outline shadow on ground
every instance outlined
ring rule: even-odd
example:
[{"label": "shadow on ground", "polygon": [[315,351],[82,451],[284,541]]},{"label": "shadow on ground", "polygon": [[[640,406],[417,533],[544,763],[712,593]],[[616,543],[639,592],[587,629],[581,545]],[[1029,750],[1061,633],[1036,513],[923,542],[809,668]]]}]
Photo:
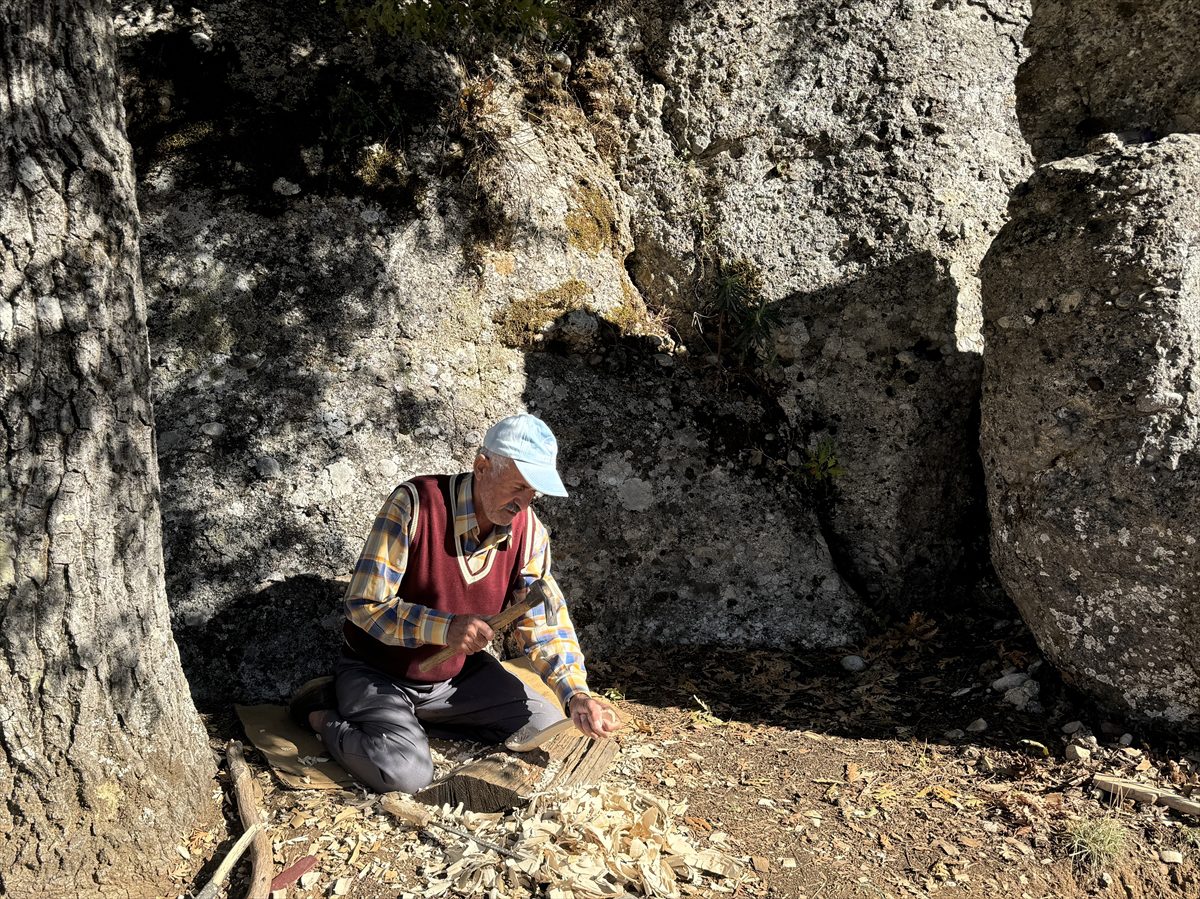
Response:
[{"label": "shadow on ground", "polygon": [[[753,725],[767,725],[853,739],[898,740],[932,744],[994,746],[1012,750],[1023,740],[1042,742],[1053,756],[1061,754],[1064,724],[1078,720],[1103,739],[1113,740],[1126,731],[1167,751],[1180,747],[1171,735],[1151,733],[1107,715],[1066,683],[1040,653],[1027,627],[997,587],[984,585],[964,611],[933,617],[920,612],[868,637],[858,646],[822,651],[739,650],[722,647],[655,648],[652,656],[631,650],[608,658],[589,658],[591,686],[599,692],[655,707],[672,707],[703,722],[706,716]],[[1008,702],[991,684],[1006,674],[1025,673],[1038,687],[1036,696],[1022,709]],[[864,659],[867,668],[859,672],[846,671],[841,661],[852,654]]]}]

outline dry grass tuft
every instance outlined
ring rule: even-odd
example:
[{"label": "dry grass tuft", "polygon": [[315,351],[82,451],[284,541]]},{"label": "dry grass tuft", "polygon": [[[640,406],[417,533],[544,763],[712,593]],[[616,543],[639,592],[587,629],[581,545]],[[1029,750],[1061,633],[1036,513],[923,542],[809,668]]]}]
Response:
[{"label": "dry grass tuft", "polygon": [[1069,824],[1066,833],[1068,854],[1078,865],[1091,869],[1097,869],[1108,865],[1113,862],[1124,849],[1126,837],[1126,833],[1119,823],[1109,817],[1098,819],[1080,819]]}]

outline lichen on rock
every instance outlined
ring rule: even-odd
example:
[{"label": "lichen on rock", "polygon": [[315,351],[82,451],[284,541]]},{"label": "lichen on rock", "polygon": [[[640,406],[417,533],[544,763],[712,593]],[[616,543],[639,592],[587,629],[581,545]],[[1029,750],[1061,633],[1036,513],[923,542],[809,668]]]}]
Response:
[{"label": "lichen on rock", "polygon": [[1200,280],[1190,248],[1200,244],[1200,219],[1194,199],[1200,191],[1200,137],[1179,135],[1155,142],[1125,145],[1114,137],[1108,150],[1044,166],[1033,176],[1012,206],[1012,219],[999,236],[983,267],[987,343],[981,437],[992,523],[992,557],[1001,580],[1050,658],[1072,681],[1132,718],[1193,730],[1200,726],[1200,633],[1197,629],[1200,592],[1195,575],[1200,519],[1194,499],[1200,480]]}]

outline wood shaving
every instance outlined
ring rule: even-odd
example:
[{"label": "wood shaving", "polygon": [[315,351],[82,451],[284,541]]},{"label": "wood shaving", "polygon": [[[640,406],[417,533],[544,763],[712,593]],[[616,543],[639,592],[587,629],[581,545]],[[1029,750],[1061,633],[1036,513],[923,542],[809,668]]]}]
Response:
[{"label": "wood shaving", "polygon": [[476,815],[442,807],[438,816],[445,822],[469,830],[480,838],[506,847],[522,860],[502,859],[495,853],[467,847],[464,840],[425,867],[428,882],[421,896],[425,898],[491,895],[521,899],[536,895],[577,899],[604,899],[632,894],[670,899],[682,896],[681,887],[697,887],[713,879],[737,879],[746,868],[741,861],[715,848],[697,849],[675,820],[687,809],[634,788],[602,785],[590,788],[560,789],[536,795],[527,808],[514,810],[504,817]]}]

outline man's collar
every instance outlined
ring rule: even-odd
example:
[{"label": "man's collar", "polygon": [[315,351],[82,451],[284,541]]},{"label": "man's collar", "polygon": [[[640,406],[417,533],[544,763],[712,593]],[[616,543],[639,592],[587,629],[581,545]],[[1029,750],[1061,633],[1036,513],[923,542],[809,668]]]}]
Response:
[{"label": "man's collar", "polygon": [[[456,504],[457,512],[454,522],[455,537],[472,536],[478,541],[478,520],[475,513],[473,490],[473,472],[466,472],[457,477],[456,494]],[[487,537],[488,542],[498,544],[511,537],[512,525],[494,525],[492,531]]]}]

